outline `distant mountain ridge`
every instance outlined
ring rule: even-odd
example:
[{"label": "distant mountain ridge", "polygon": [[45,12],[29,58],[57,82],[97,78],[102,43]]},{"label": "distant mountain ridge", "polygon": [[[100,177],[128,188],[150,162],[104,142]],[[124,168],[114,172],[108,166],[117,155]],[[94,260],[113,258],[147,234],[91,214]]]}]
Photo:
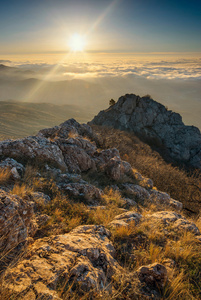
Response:
[{"label": "distant mountain ridge", "polygon": [[201,168],[201,134],[198,128],[194,126],[186,126],[182,121],[180,114],[170,111],[163,105],[153,100],[149,95],[142,97],[132,94],[127,94],[124,96],[120,97],[117,103],[107,109],[100,112],[90,123],[92,124],[106,126],[128,131],[133,132],[143,139],[164,149],[172,159],[178,162],[184,163],[197,168]]}]

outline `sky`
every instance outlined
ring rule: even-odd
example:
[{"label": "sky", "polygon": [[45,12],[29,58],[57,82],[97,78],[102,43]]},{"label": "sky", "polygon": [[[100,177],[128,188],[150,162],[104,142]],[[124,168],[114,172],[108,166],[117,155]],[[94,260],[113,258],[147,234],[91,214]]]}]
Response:
[{"label": "sky", "polygon": [[70,51],[69,40],[71,36],[75,33],[85,37],[86,44],[85,49],[86,52],[110,52],[114,53],[139,52],[201,52],[201,0],[167,0],[163,1],[155,0],[57,0],[36,0],[32,1],[22,0],[0,0],[0,55],[11,54],[58,53],[64,53]]}]

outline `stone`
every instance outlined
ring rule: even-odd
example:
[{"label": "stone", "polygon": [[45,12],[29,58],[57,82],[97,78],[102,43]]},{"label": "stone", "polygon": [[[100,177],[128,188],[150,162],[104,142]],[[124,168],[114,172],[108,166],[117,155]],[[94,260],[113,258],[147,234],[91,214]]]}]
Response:
[{"label": "stone", "polygon": [[79,198],[85,200],[87,200],[88,203],[94,204],[96,200],[100,201],[101,199],[102,191],[94,186],[90,184],[76,183],[70,183],[68,184],[60,184],[58,185],[61,190],[71,197]]},{"label": "stone", "polygon": [[163,222],[164,225],[167,226],[171,224],[172,228],[177,231],[189,231],[195,234],[196,235],[200,235],[200,232],[197,226],[192,222],[188,220],[183,216],[175,212],[167,211],[161,211],[154,213],[151,215],[146,216],[154,221],[155,220],[157,220]]},{"label": "stone", "polygon": [[107,225],[112,228],[124,227],[128,227],[130,225],[123,220],[114,220],[112,221]]},{"label": "stone", "polygon": [[119,158],[121,157],[114,156],[116,157],[112,157],[103,167],[105,171],[105,172],[108,176],[110,178],[113,180],[118,181],[123,178],[124,175],[129,173],[131,171],[131,167],[129,163],[124,162]]},{"label": "stone", "polygon": [[22,198],[16,195],[12,195],[0,189],[0,248],[2,253],[6,253],[18,246],[21,243],[25,243],[28,237],[32,237],[37,230],[37,226],[33,209],[33,203],[22,199]]},{"label": "stone", "polygon": [[33,289],[37,289],[41,298],[51,297],[47,299],[59,299],[59,295],[57,291],[58,282],[60,287],[67,288],[73,283],[78,283],[80,288],[85,291],[89,291],[93,289],[99,291],[109,288],[113,276],[120,276],[123,272],[123,270],[114,258],[115,250],[109,238],[111,233],[105,227],[94,225],[87,225],[77,227],[68,234],[53,236],[46,238],[36,240],[30,247],[25,257],[16,265],[8,270],[5,275],[4,283],[8,290],[12,290],[13,295],[17,294],[25,296]]},{"label": "stone", "polygon": [[67,169],[62,152],[61,151],[56,143],[47,139],[43,137],[39,137],[33,136],[34,137],[29,137],[21,139],[15,140],[8,140],[0,142],[0,158],[13,158],[18,161],[27,163],[28,162],[33,162],[38,161],[38,163],[48,163],[60,167],[58,168]]},{"label": "stone", "polygon": [[137,271],[138,276],[141,282],[145,283],[148,286],[152,288],[156,288],[157,289],[162,290],[166,283],[168,279],[168,276],[166,267],[163,265],[158,263],[154,263],[154,264],[147,265],[145,266],[141,266]]},{"label": "stone", "polygon": [[179,211],[181,211],[183,207],[182,203],[178,201],[171,198],[170,195],[164,192],[159,191],[157,190],[153,190],[153,189],[149,191],[150,195],[150,200],[154,202],[154,203],[158,203],[164,205],[172,207],[176,210]]},{"label": "stone", "polygon": [[39,227],[43,226],[45,223],[51,219],[51,217],[46,214],[40,214],[36,216],[36,222],[38,226]]},{"label": "stone", "polygon": [[115,216],[114,221],[124,221],[126,223],[134,222],[136,226],[139,223],[142,218],[142,215],[138,213],[137,213],[134,211],[129,211],[124,213],[123,213],[119,215]]},{"label": "stone", "polygon": [[124,193],[130,197],[133,196],[135,200],[140,201],[142,203],[149,199],[150,195],[148,191],[144,188],[138,185],[133,184],[129,183],[127,183],[122,185],[123,187]]}]

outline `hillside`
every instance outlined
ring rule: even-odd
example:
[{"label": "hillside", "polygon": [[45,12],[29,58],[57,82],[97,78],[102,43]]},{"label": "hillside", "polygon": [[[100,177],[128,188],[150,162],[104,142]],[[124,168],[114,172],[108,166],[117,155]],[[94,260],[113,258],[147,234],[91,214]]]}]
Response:
[{"label": "hillside", "polygon": [[62,122],[71,117],[75,118],[80,122],[85,122],[93,116],[92,112],[88,109],[83,108],[81,112],[79,107],[74,105],[57,105],[46,103],[33,103],[13,101],[0,101],[0,140],[12,138],[21,138],[29,135],[33,135],[37,133],[40,129],[58,124]]},{"label": "hillside", "polygon": [[[197,212],[201,194],[201,184],[199,173],[188,174],[164,162],[160,155],[132,134],[119,130],[97,126],[82,125],[72,119],[54,127],[40,130],[37,135],[15,140],[0,141],[0,203],[1,207],[0,214],[1,281],[0,298],[5,300],[12,299],[167,299],[199,299],[201,295],[200,269],[201,265],[201,223],[199,215],[187,215],[183,207],[189,212]],[[191,184],[192,188],[184,188]]]}]

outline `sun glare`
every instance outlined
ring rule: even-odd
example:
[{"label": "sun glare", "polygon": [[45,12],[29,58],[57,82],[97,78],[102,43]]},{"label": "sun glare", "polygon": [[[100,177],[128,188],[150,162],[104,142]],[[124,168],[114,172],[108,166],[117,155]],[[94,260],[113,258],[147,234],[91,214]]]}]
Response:
[{"label": "sun glare", "polygon": [[69,42],[69,46],[71,50],[71,51],[76,52],[80,52],[84,51],[84,46],[85,48],[86,42],[84,36],[82,36],[78,34],[73,34],[70,38]]}]

